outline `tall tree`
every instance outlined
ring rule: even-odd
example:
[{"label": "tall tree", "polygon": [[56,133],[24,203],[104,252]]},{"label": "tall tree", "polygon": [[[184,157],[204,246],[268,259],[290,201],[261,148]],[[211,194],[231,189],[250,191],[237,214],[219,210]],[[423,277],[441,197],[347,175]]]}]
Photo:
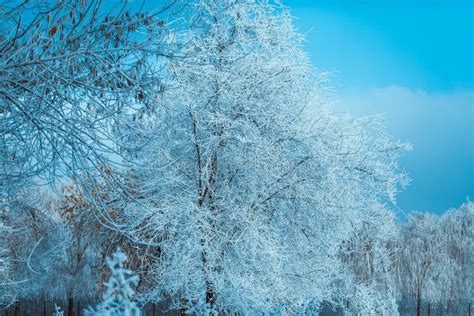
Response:
[{"label": "tall tree", "polygon": [[[165,44],[168,33],[167,24],[163,19],[177,1],[163,2],[163,6],[147,12],[130,6],[126,0],[111,4],[101,0],[0,0],[0,133],[0,236],[1,240],[7,240],[4,227],[8,210],[12,208],[20,189],[41,183],[55,183],[60,177],[81,175],[77,179],[93,178],[104,166],[117,161],[118,153],[113,131],[117,125],[126,124],[122,117],[124,113],[149,111],[157,94],[161,91],[159,63],[155,57],[170,56],[170,43]],[[0,251],[0,262],[4,261],[9,252]],[[7,229],[17,231],[20,227],[11,227]]]},{"label": "tall tree", "polygon": [[399,185],[406,178],[397,169],[397,157],[405,145],[391,141],[380,129],[375,118],[354,120],[349,117],[334,115],[324,106],[325,76],[321,73],[314,73],[301,44],[302,38],[293,28],[291,15],[285,8],[265,1],[204,0],[194,2],[191,13],[187,12],[188,28],[176,40],[186,42],[182,52],[186,58],[168,61],[167,68],[174,79],[169,81],[157,112],[142,119],[139,123],[147,133],[149,142],[144,150],[136,153],[139,164],[131,170],[134,187],[141,194],[122,207],[122,220],[129,233],[138,241],[160,247],[160,256],[152,261],[151,274],[157,282],[153,297],[170,297],[178,307],[189,307],[197,302],[203,302],[218,310],[262,311],[303,309],[308,304],[334,300],[336,291],[333,285],[342,271],[339,251],[341,242],[349,238],[355,227],[361,226],[368,208],[393,202]]}]

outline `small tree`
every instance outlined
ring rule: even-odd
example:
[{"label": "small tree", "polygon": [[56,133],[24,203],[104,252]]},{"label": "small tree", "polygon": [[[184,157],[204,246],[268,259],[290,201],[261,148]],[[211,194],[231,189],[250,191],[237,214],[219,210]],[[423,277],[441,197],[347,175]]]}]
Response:
[{"label": "small tree", "polygon": [[55,304],[55,310],[53,314],[53,316],[64,316],[64,311],[62,311],[61,307]]},{"label": "small tree", "polygon": [[104,295],[103,301],[98,305],[96,309],[90,308],[85,311],[86,315],[103,316],[129,316],[140,315],[141,313],[135,302],[132,299],[135,293],[133,287],[137,286],[139,279],[130,269],[125,268],[125,263],[127,260],[127,256],[118,248],[111,258],[107,258],[106,262],[111,274],[108,281],[104,284],[106,288]]}]

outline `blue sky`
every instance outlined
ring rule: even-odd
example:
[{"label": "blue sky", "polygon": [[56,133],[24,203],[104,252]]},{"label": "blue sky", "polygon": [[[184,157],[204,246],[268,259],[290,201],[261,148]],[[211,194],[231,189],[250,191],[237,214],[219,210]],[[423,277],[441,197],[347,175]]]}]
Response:
[{"label": "blue sky", "polygon": [[289,6],[296,18],[295,23],[298,29],[306,35],[306,45],[315,67],[334,72],[336,110],[347,111],[356,116],[379,113],[384,115],[388,132],[395,137],[413,144],[414,149],[402,158],[401,165],[412,177],[412,184],[399,195],[398,204],[401,214],[414,210],[441,213],[449,208],[458,206],[469,196],[474,200],[474,79],[473,51],[474,7],[473,1],[463,0],[345,0],[286,0],[285,4]]}]

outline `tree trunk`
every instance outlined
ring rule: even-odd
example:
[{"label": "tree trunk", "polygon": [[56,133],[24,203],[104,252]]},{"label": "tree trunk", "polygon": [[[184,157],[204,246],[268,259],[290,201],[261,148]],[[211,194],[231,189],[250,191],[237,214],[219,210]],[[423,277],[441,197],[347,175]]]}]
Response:
[{"label": "tree trunk", "polygon": [[428,305],[428,314],[426,315],[431,316],[431,307],[429,302]]},{"label": "tree trunk", "polygon": [[421,297],[420,292],[418,289],[417,298],[417,316],[421,316]]},{"label": "tree trunk", "polygon": [[206,303],[208,303],[212,309],[216,301],[216,297],[214,292],[211,286],[210,282],[206,281]]},{"label": "tree trunk", "polygon": [[14,315],[15,316],[20,316],[20,302],[18,299],[15,304]]},{"label": "tree trunk", "polygon": [[74,314],[74,301],[72,295],[70,295],[72,294],[68,295],[68,304],[67,302],[68,307],[67,312],[67,316],[73,316]]},{"label": "tree trunk", "polygon": [[471,303],[469,303],[468,306],[468,316],[471,316]]}]

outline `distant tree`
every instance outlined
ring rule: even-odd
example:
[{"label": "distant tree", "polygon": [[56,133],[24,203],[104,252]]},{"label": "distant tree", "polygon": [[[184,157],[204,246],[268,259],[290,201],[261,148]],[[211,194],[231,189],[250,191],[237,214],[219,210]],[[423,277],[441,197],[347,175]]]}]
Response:
[{"label": "distant tree", "polygon": [[67,311],[68,315],[72,315],[74,310],[74,302],[82,298],[89,299],[94,299],[98,296],[96,292],[99,279],[99,272],[102,264],[101,255],[105,246],[105,230],[96,219],[92,209],[93,207],[84,194],[72,183],[64,184],[62,189],[63,193],[56,209],[54,210],[59,217],[64,230],[64,240],[66,243],[60,256],[55,263],[55,271],[63,289],[63,295],[67,300]]},{"label": "distant tree", "polygon": [[437,281],[445,272],[440,269],[447,257],[446,249],[444,241],[444,237],[440,233],[440,220],[439,216],[429,213],[413,213],[408,216],[407,222],[401,228],[398,253],[397,256],[397,281],[402,293],[402,300],[414,301],[417,308],[417,316],[421,315],[423,302],[438,302],[441,298],[441,291]]},{"label": "distant tree", "polygon": [[456,209],[452,209],[445,213],[441,218],[439,231],[440,235],[444,238],[446,259],[439,268],[441,271],[438,286],[442,293],[442,297],[447,305],[449,314],[449,309],[455,304],[464,309],[458,312],[464,313],[466,309],[470,308],[473,302],[474,292],[474,202],[467,202]]},{"label": "distant tree", "polygon": [[284,309],[293,313],[310,304],[336,300],[334,281],[341,279],[344,268],[339,256],[340,245],[361,225],[369,208],[393,202],[400,184],[404,184],[404,174],[398,172],[397,157],[407,146],[393,141],[383,133],[376,118],[353,119],[347,116],[333,115],[324,105],[324,74],[314,74],[308,58],[301,48],[301,37],[293,28],[291,15],[285,8],[268,2],[206,0],[194,2],[189,17],[189,29],[179,36],[188,43],[180,53],[186,58],[170,60],[166,67],[173,75],[155,113],[144,117],[138,123],[148,142],[146,147],[136,152],[137,162],[130,170],[130,181],[139,194],[122,207],[120,222],[134,240],[161,249],[158,257],[142,259],[149,264],[151,278],[157,282],[149,298],[170,298],[176,307],[191,308],[200,301],[219,311],[266,312]]},{"label": "distant tree", "polygon": [[[451,209],[440,217],[429,213],[414,213],[409,216],[407,222],[401,225],[395,262],[397,269],[397,284],[401,302],[411,304],[414,296],[418,316],[422,311],[422,305],[427,304],[429,314],[432,303],[440,303],[446,307],[448,313],[454,312],[463,314],[471,308],[474,286],[474,273],[472,267],[474,262],[473,233],[474,213],[473,202],[468,202],[455,209]],[[462,310],[454,310],[455,307]]]},{"label": "distant tree", "polygon": [[397,230],[394,219],[394,214],[389,210],[376,206],[368,209],[359,228],[354,230],[351,238],[342,243],[341,256],[347,270],[340,289],[345,293],[343,304],[345,310],[356,315],[398,315],[398,307],[396,301],[396,289],[394,285],[395,275],[394,259],[395,261],[394,244],[397,237]]}]

